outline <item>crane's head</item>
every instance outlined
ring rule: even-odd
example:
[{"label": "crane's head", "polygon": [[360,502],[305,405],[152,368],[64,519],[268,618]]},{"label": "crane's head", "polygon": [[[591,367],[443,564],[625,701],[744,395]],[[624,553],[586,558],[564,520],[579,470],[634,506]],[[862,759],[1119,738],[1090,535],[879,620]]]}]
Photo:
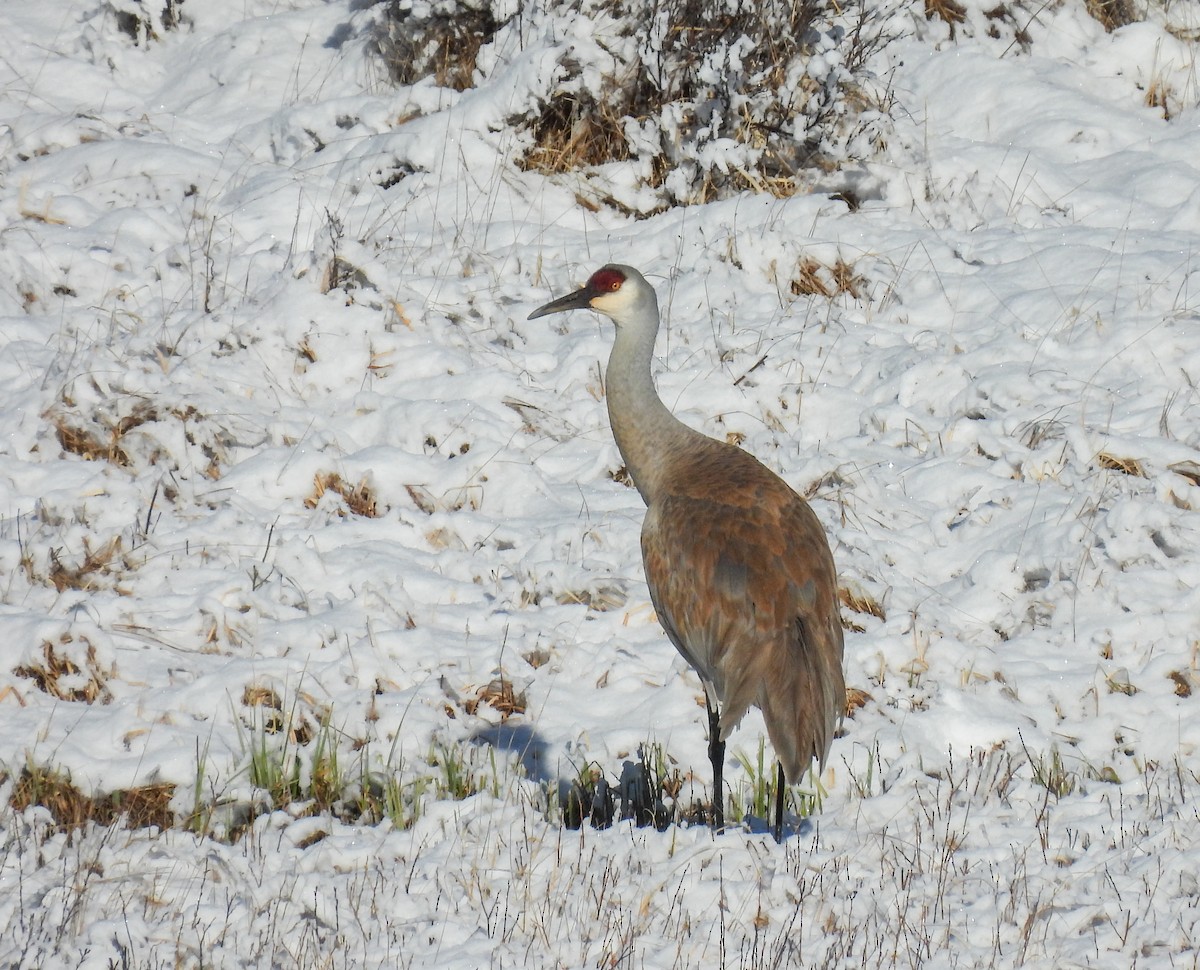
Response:
[{"label": "crane's head", "polygon": [[609,264],[594,272],[583,288],[545,304],[532,312],[527,319],[533,319],[553,313],[576,309],[592,309],[610,317],[620,326],[642,313],[649,314],[657,328],[657,302],[653,289],[636,269],[625,265]]}]

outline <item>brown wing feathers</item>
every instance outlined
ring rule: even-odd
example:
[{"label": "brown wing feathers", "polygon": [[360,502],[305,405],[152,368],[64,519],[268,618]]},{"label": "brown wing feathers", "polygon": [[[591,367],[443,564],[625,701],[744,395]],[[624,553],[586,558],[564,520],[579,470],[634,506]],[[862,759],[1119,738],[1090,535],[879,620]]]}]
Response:
[{"label": "brown wing feathers", "polygon": [[814,757],[823,761],[833,734],[835,715],[843,707],[842,646],[834,567],[819,521],[800,497],[756,459],[734,447],[716,442],[676,462],[672,481],[648,512],[642,535],[644,563],[654,605],[671,641],[714,691],[721,705],[721,735],[724,740],[752,704],[762,709],[770,738],[790,782],[799,782]]}]

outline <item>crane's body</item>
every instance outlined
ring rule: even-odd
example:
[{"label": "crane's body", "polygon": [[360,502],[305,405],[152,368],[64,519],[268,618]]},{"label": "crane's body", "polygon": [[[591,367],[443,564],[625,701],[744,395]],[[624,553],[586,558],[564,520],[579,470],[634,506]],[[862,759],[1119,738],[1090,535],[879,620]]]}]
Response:
[{"label": "crane's body", "polygon": [[842,665],[843,646],[834,563],[824,531],[808,504],[781,479],[747,452],[689,428],[672,415],[654,389],[650,367],[660,318],[654,289],[631,267],[609,264],[596,272],[583,289],[535,310],[529,318],[576,308],[592,308],[612,318],[617,334],[605,374],[610,423],[628,472],[648,508],[640,537],[646,578],[658,618],[674,646],[699,675],[705,689],[709,719],[709,752],[714,774],[712,823],[722,827],[724,742],[751,705],[760,708],[780,765],[775,824],[777,838],[781,836],[783,779],[796,784],[815,760],[824,763],[845,699]]}]

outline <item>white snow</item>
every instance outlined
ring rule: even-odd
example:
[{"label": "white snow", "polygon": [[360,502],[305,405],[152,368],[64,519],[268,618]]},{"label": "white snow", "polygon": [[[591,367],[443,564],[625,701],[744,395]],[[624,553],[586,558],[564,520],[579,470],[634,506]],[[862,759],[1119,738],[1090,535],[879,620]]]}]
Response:
[{"label": "white snow", "polygon": [[[76,0],[0,8],[0,803],[0,967],[992,967],[1196,966],[1200,716],[1200,106],[1194,21],[1178,2],[1109,35],[1076,1],[1009,10],[970,0],[955,38],[918,3],[889,5],[896,36],[867,66],[893,99],[883,152],[856,167],[862,207],[822,194],[737,196],[639,219],[578,204],[575,176],[544,177],[514,164],[530,139],[509,124],[551,93],[565,45],[594,72],[612,60],[584,22],[513,2],[468,91],[391,86],[368,41],[386,6],[347,1],[191,0],[177,29],[132,2]],[[608,430],[601,375],[612,334],[589,313],[526,321],[528,312],[612,259],[641,267],[660,291],[659,391],[683,420],[717,437],[733,435],[807,496],[830,535],[843,586],[882,605],[885,619],[847,608],[846,683],[869,695],[836,739],[818,810],[776,846],[757,821],[715,837],[705,826],[564,828],[556,793],[594,764],[615,785],[625,762],[658,749],[683,776],[682,801],[710,796],[701,687],[654,620],[638,557],[641,499],[611,476],[622,464]],[[418,818],[407,828],[291,809],[264,813],[249,770],[256,745],[295,755],[307,781],[315,740],[331,740],[348,777],[396,780]],[[215,836],[250,822],[237,839],[117,825],[57,833],[46,808],[7,808],[25,765],[63,772],[86,794],[170,782],[179,816],[205,806]],[[853,267],[859,294],[795,295],[805,258]],[[753,711],[733,736],[726,783],[744,799],[764,726]],[[433,791],[440,749],[462,751],[481,791],[459,801]],[[474,698],[502,673],[526,702],[511,718]],[[356,515],[329,480],[372,495],[378,517]],[[115,10],[151,17],[156,38],[123,34]],[[57,698],[31,672],[52,658],[63,667]],[[638,199],[628,168],[615,168],[612,198]],[[828,37],[814,75],[846,67]],[[715,140],[723,164],[745,153]]]}]

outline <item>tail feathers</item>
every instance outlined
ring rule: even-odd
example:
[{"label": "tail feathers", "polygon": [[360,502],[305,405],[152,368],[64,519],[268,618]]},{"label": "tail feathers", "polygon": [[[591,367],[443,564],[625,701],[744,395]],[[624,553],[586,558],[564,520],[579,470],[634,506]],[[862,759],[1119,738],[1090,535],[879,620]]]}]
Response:
[{"label": "tail feathers", "polygon": [[845,709],[845,689],[842,667],[841,632],[840,627],[827,633],[820,645],[803,629],[791,663],[784,664],[763,682],[756,702],[763,712],[769,737],[789,783],[797,783],[803,779],[814,759],[823,765],[828,755],[835,731]]}]

